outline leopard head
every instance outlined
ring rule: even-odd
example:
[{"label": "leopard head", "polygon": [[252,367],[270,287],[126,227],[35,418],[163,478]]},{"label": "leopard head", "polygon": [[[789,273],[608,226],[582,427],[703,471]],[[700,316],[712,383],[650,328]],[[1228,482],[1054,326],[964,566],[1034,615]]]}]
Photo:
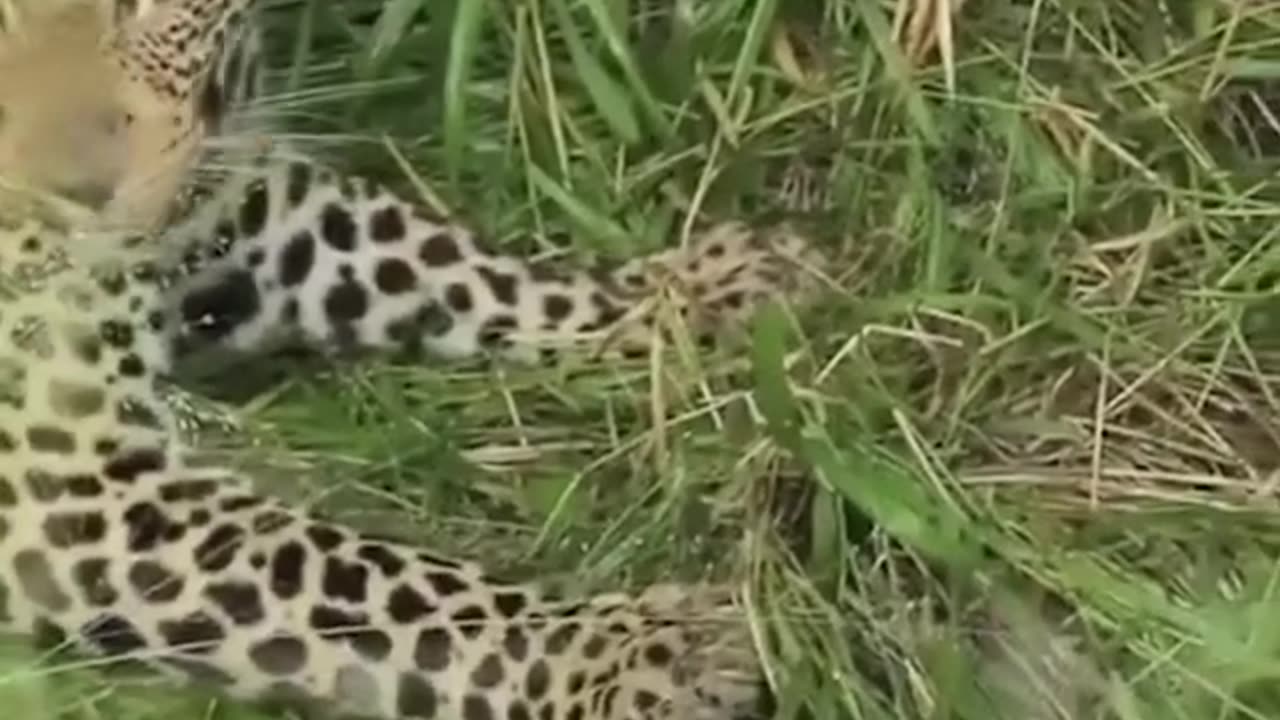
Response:
[{"label": "leopard head", "polygon": [[23,0],[29,8],[10,19],[0,39],[0,213],[30,215],[72,226],[119,227],[142,232],[162,223],[188,177],[208,128],[216,124],[222,105],[210,96],[210,81],[220,53],[251,0],[173,0],[130,3],[131,11],[121,10],[122,0]]}]

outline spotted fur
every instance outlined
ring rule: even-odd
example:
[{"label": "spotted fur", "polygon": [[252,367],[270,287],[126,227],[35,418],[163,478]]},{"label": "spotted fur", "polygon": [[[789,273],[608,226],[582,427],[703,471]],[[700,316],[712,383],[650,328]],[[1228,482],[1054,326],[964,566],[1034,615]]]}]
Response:
[{"label": "spotted fur", "polygon": [[[489,346],[518,355],[536,333],[559,339],[616,332],[642,347],[653,331],[640,308],[659,286],[676,287],[693,325],[709,328],[743,317],[761,296],[801,287],[792,263],[805,249],[789,234],[759,235],[739,225],[720,226],[694,244],[605,274],[553,271],[484,250],[471,233],[378,189],[311,164],[270,163],[202,187],[192,171],[204,140],[226,129],[228,99],[255,83],[243,60],[254,44],[228,40],[249,0],[144,0],[134,3],[83,0],[70,14],[33,15],[21,40],[0,40],[0,68],[22,69],[13,59],[55,55],[40,17],[57,18],[60,42],[79,41],[49,80],[87,71],[106,73],[137,107],[163,110],[172,130],[159,139],[121,130],[127,161],[88,171],[101,203],[69,189],[36,158],[1,154],[0,175],[22,178],[25,202],[0,202],[0,473],[0,627],[47,639],[71,641],[90,653],[129,657],[244,698],[293,700],[381,718],[552,719],[677,718],[720,720],[751,715],[759,698],[760,673],[742,612],[722,593],[679,585],[566,602],[546,596],[537,587],[494,579],[481,566],[336,526],[254,491],[251,477],[192,461],[155,386],[180,351],[218,345],[253,351],[278,334],[293,334],[314,345],[381,348],[419,345],[442,355],[467,355]],[[142,164],[165,168],[168,202],[138,201],[131,189]],[[0,108],[38,99],[31,86],[0,81]],[[110,92],[87,107],[115,106]],[[74,127],[79,117],[45,116]],[[0,146],[14,147],[0,125]]]},{"label": "spotted fur", "polygon": [[647,350],[658,324],[659,288],[668,288],[672,303],[696,336],[737,329],[761,301],[782,294],[794,297],[809,287],[802,264],[813,261],[801,239],[782,228],[760,233],[738,223],[721,223],[698,237],[692,246],[638,259],[606,273],[544,266],[490,251],[469,229],[400,199],[383,187],[341,176],[315,165],[295,161],[256,171],[242,191],[209,208],[199,221],[173,231],[190,273],[171,290],[169,325],[180,353],[217,346],[250,353],[281,342],[296,341],[321,348],[424,350],[435,356],[462,358],[485,352],[527,360],[574,344],[629,353]]}]

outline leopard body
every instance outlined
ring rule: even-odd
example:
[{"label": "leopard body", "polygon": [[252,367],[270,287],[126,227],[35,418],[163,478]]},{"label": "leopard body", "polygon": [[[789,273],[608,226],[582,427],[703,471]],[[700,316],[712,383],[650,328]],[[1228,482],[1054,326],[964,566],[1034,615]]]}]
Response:
[{"label": "leopard body", "polygon": [[[487,250],[472,232],[378,186],[302,160],[225,163],[238,169],[210,183],[196,170],[237,129],[235,111],[258,87],[251,0],[65,0],[66,14],[33,12],[0,38],[0,69],[20,71],[33,56],[69,58],[42,71],[46,87],[0,78],[0,199],[0,621],[6,629],[116,657],[125,657],[253,699],[283,698],[371,717],[488,719],[732,718],[752,715],[761,696],[759,669],[743,610],[719,590],[675,585],[569,601],[492,577],[481,566],[325,522],[256,490],[251,477],[200,462],[186,445],[156,387],[183,355],[220,348],[252,353],[283,337],[321,348],[416,349],[453,358],[488,351],[527,359],[586,338],[624,350],[648,347],[659,330],[647,302],[672,286],[683,315],[695,332],[737,324],[764,298],[805,291],[806,244],[786,231],[758,233],[740,224],[717,225],[692,244],[606,272],[553,269]],[[119,147],[93,164],[78,167],[61,147],[49,162],[18,150],[20,142],[58,143],[85,126]],[[44,96],[88,71],[100,73],[101,90],[77,100]]]}]

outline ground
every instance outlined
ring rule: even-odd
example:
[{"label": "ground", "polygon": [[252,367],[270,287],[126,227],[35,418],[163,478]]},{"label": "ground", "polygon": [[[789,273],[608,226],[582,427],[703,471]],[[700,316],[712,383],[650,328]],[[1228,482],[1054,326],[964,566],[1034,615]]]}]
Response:
[{"label": "ground", "polygon": [[[735,579],[751,589],[759,626],[768,637],[784,712],[805,702],[817,718],[1263,718],[1280,716],[1276,492],[1280,452],[1280,355],[1275,237],[1280,203],[1280,4],[1152,1],[965,2],[944,33],[935,1],[898,28],[892,3],[857,0],[483,3],[349,0],[285,4],[270,15],[295,41],[275,48],[291,91],[263,105],[309,145],[456,211],[508,248],[588,259],[624,258],[680,240],[690,209],[711,218],[796,216],[832,253],[830,298],[798,315],[764,315],[747,351],[669,352],[633,363],[542,368],[303,361],[229,390],[222,372],[200,380],[236,428],[204,427],[206,447],[264,467],[280,493],[310,500],[355,525],[374,525],[594,591],[669,577]],[[56,664],[57,673],[13,647],[0,665],[0,702],[24,717],[275,717],[269,712]]]}]

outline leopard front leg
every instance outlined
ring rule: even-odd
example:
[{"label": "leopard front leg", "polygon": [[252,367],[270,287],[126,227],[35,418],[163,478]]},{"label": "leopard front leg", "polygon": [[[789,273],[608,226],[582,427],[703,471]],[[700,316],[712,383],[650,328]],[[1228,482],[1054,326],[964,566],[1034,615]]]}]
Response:
[{"label": "leopard front leg", "polygon": [[242,478],[185,468],[171,455],[162,467],[148,468],[144,486],[117,491],[128,479],[99,470],[81,477],[98,479],[104,494],[52,503],[14,486],[15,510],[0,513],[12,527],[0,546],[0,578],[13,592],[9,600],[10,621],[25,633],[71,639],[91,653],[141,660],[163,671],[212,685],[237,698],[313,703],[366,717],[399,718],[732,718],[749,717],[759,697],[759,681],[740,613],[682,588],[656,590],[641,597],[601,596],[578,602],[552,601],[530,586],[504,583],[486,576],[480,567],[438,557],[426,550],[367,536],[324,523],[245,490]]},{"label": "leopard front leg", "polygon": [[293,341],[324,349],[422,348],[439,357],[462,358],[489,351],[530,361],[549,349],[585,342],[626,352],[648,350],[660,296],[672,302],[693,332],[708,335],[739,325],[764,299],[801,299],[814,288],[807,270],[817,263],[807,241],[782,229],[757,232],[737,223],[723,223],[700,235],[691,246],[635,260],[611,272],[555,269],[485,249],[472,232],[368,182],[339,175],[302,162],[275,165],[250,178],[172,235],[190,276],[172,291],[169,302],[179,353],[218,347],[253,353],[275,341]]}]

